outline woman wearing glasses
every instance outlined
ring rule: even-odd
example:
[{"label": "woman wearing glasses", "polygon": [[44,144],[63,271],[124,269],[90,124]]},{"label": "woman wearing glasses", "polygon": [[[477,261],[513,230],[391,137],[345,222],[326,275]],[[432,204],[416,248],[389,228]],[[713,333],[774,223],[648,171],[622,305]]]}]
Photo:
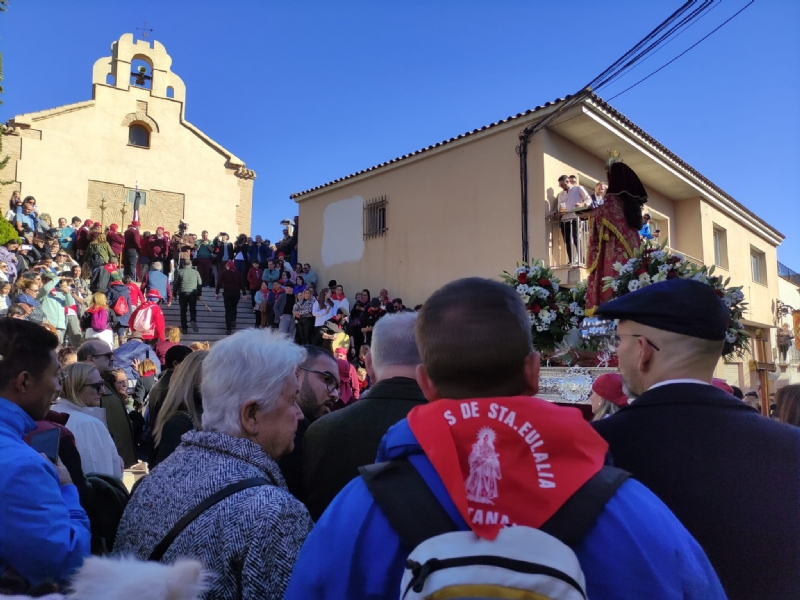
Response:
[{"label": "woman wearing glasses", "polygon": [[93,365],[85,363],[75,363],[68,366],[64,371],[60,398],[52,406],[53,411],[69,415],[67,427],[74,435],[77,448],[81,458],[81,464],[84,474],[97,473],[122,478],[122,463],[112,439],[104,422],[104,410],[99,406],[104,383],[98,371]]}]

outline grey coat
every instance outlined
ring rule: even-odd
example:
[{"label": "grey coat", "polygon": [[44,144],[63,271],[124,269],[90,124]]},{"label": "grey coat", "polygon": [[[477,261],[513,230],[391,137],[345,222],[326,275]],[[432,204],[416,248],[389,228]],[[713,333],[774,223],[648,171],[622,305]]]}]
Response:
[{"label": "grey coat", "polygon": [[181,556],[199,559],[211,573],[210,586],[204,599],[282,599],[298,553],[313,525],[305,506],[288,493],[284,479],[276,463],[255,442],[218,433],[193,431],[185,434],[177,450],[142,480],[127,506],[119,527],[113,553],[146,560],[156,546],[180,518],[203,500],[227,485],[248,478],[263,477],[273,484],[243,490],[225,499],[202,514],[179,535],[164,556],[162,562],[171,563]]}]

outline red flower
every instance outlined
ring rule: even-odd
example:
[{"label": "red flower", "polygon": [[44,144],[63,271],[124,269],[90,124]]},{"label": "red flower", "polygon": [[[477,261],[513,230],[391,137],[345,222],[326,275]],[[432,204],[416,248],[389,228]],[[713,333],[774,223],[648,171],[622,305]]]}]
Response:
[{"label": "red flower", "polygon": [[667,279],[671,279],[676,278],[678,277],[678,273],[676,271],[672,270],[670,270],[667,275]]},{"label": "red flower", "polygon": [[538,280],[538,284],[543,287],[549,287],[552,285],[550,280],[545,278],[543,278]]},{"label": "red flower", "polygon": [[715,289],[714,291],[716,295],[720,298],[722,298],[724,297],[724,293],[720,290],[719,289]]},{"label": "red flower", "polygon": [[667,261],[668,264],[676,264],[680,262],[680,258],[676,256],[670,257]]},{"label": "red flower", "polygon": [[530,312],[534,313],[532,314],[537,314],[541,311],[541,307],[537,304],[530,306]]},{"label": "red flower", "polygon": [[551,303],[550,302],[549,307],[551,310],[555,310],[557,309],[557,305],[555,303]]},{"label": "red flower", "polygon": [[634,273],[637,277],[641,275],[646,273],[648,271],[644,268],[642,268],[635,270]]},{"label": "red flower", "polygon": [[528,281],[528,277],[527,273],[523,272],[524,273],[520,273],[517,277],[518,282],[521,284],[526,284]]}]

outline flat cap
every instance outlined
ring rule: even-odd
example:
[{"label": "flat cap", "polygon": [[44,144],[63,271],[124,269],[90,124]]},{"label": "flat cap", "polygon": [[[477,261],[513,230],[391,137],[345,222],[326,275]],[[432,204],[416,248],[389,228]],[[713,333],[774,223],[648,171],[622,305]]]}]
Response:
[{"label": "flat cap", "polygon": [[595,314],[608,319],[630,320],[656,329],[698,338],[719,341],[724,340],[728,327],[730,317],[728,308],[713,289],[709,285],[693,280],[677,278],[648,285],[598,307]]}]

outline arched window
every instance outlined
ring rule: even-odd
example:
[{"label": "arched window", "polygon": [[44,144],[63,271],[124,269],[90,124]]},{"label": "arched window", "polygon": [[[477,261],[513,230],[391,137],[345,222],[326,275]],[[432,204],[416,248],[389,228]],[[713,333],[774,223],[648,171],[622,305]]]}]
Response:
[{"label": "arched window", "polygon": [[129,145],[146,148],[149,148],[149,141],[150,133],[148,129],[142,125],[138,124],[132,124],[129,128]]}]

